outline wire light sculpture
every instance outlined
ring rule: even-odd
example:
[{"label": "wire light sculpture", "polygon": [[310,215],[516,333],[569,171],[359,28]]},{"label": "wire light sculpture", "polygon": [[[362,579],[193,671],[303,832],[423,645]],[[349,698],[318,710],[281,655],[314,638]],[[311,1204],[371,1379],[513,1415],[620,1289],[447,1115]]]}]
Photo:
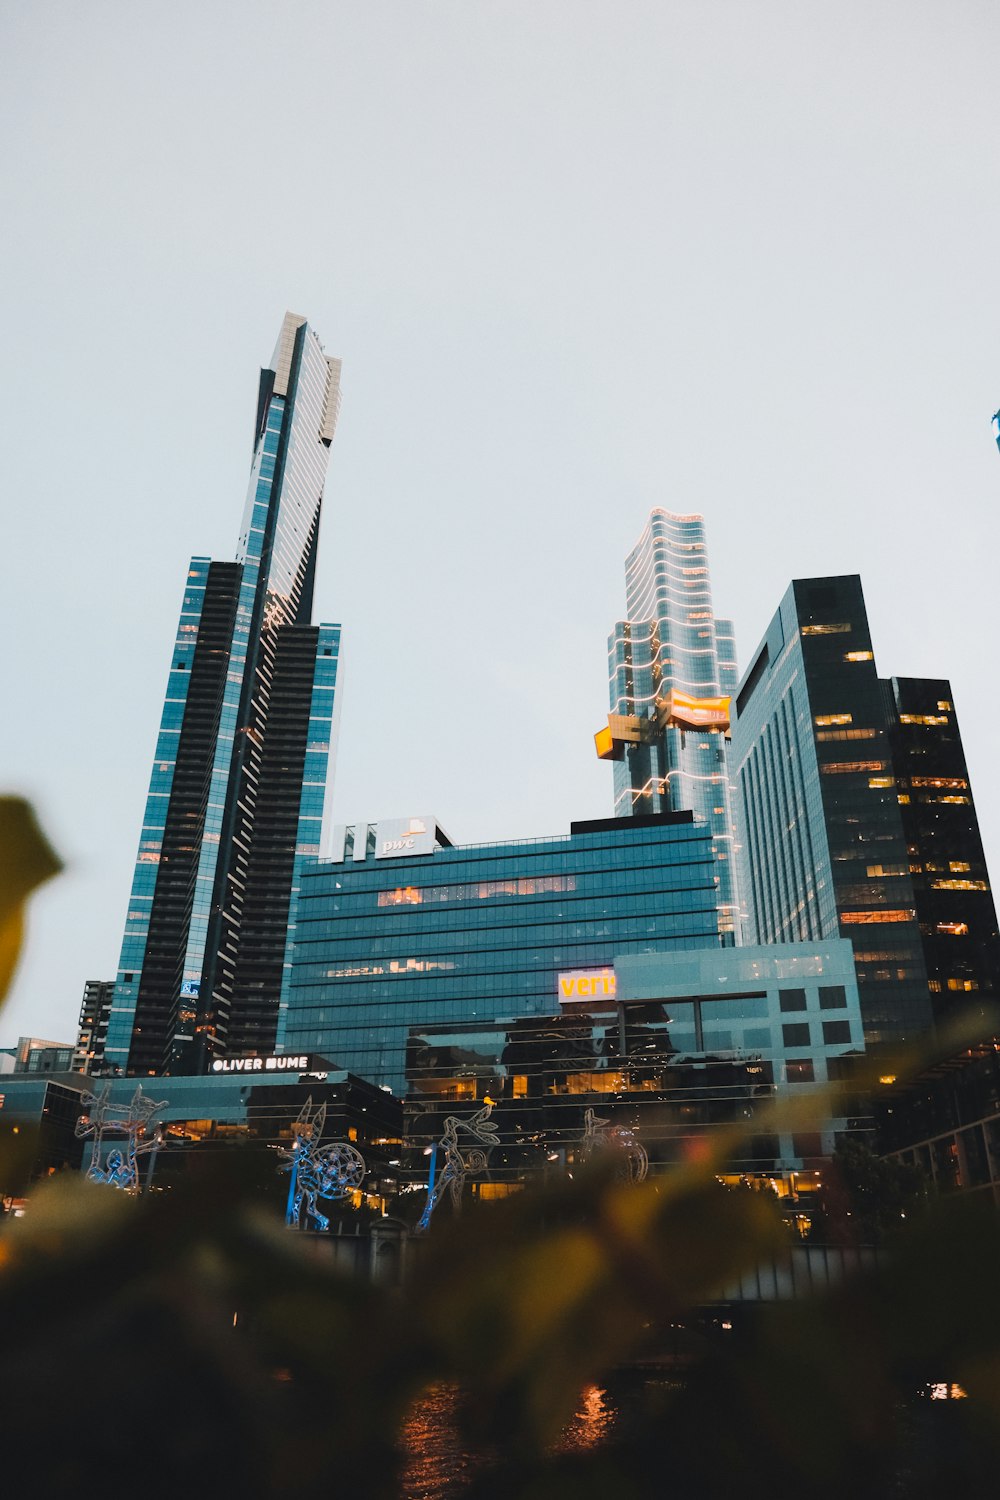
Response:
[{"label": "wire light sculpture", "polygon": [[[110,1099],[111,1084],[107,1083],[100,1094],[86,1093],[80,1097],[87,1111],[77,1119],[74,1135],[79,1139],[92,1138],[93,1143],[90,1163],[85,1176],[91,1181],[108,1185],[134,1195],[140,1193],[139,1156],[155,1151],[162,1143],[162,1132],[158,1126],[148,1137],[147,1132],[154,1115],[166,1106],[167,1100],[157,1101],[144,1095],[139,1084],[129,1104],[113,1104]],[[124,1135],[123,1147],[110,1150],[103,1161],[104,1140],[106,1135]]]},{"label": "wire light sculpture", "polygon": [[[431,1147],[431,1167],[427,1201],[417,1227],[419,1232],[427,1232],[434,1211],[445,1192],[449,1193],[456,1213],[460,1212],[464,1185],[467,1174],[487,1171],[490,1151],[498,1144],[497,1125],[489,1121],[494,1101],[487,1099],[483,1108],[466,1121],[454,1116],[446,1117],[444,1133],[439,1144],[444,1152],[444,1162],[440,1173],[435,1173],[438,1145]],[[460,1130],[471,1136],[474,1144],[463,1147],[459,1139]]]},{"label": "wire light sculpture", "polygon": [[325,1146],[320,1145],[328,1108],[325,1102],[313,1110],[310,1094],[293,1127],[293,1145],[289,1148],[279,1148],[279,1155],[286,1158],[279,1170],[291,1173],[285,1220],[288,1226],[298,1229],[314,1228],[322,1232],[329,1229],[330,1219],[319,1210],[318,1199],[344,1199],[360,1187],[366,1172],[365,1159],[353,1146],[344,1142],[332,1142]]},{"label": "wire light sculpture", "polygon": [[585,1130],[580,1142],[580,1158],[583,1163],[593,1160],[596,1156],[611,1152],[616,1153],[615,1168],[615,1177],[622,1182],[641,1183],[648,1174],[648,1153],[629,1126],[611,1125],[610,1119],[598,1117],[594,1109],[588,1107],[585,1113]]}]

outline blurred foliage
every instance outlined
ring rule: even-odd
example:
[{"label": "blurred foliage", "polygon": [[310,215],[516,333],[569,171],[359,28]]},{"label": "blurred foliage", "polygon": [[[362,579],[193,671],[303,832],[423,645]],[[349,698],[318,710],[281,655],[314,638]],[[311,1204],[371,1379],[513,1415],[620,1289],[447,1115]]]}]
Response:
[{"label": "blurred foliage", "polygon": [[927,1210],[930,1187],[921,1169],[892,1158],[880,1157],[863,1141],[846,1136],[823,1171],[819,1210],[813,1217],[811,1237],[825,1244],[840,1245],[883,1245],[904,1233]]},{"label": "blurred foliage", "polygon": [[[335,1239],[288,1232],[261,1195],[262,1158],[239,1147],[199,1163],[165,1190],[134,1199],[63,1172],[34,1189],[25,1215],[0,1229],[0,1409],[4,1418],[3,1476],[9,1494],[39,1497],[134,1489],[149,1500],[315,1495],[380,1500],[427,1493],[401,1488],[401,1436],[415,1400],[434,1383],[452,1383],[463,1442],[492,1457],[463,1490],[469,1496],[588,1500],[712,1496],[914,1497],[994,1495],[1000,1467],[1000,1224],[986,1195],[956,1196],[929,1206],[887,1244],[876,1269],[808,1299],[735,1308],[723,1322],[703,1313],[744,1271],[788,1252],[787,1231],[769,1194],[720,1187],[714,1178],[740,1131],[803,1129],[830,1111],[832,1093],[775,1102],[769,1115],[706,1139],[703,1151],[667,1177],[629,1187],[600,1172],[476,1207],[408,1245],[412,1263],[403,1289],[346,1275],[334,1264]],[[638,1383],[631,1406],[608,1440],[587,1452],[566,1452],[556,1442],[585,1385],[647,1362],[672,1378]],[[869,1157],[841,1152],[839,1182],[865,1229],[896,1213],[904,1188]],[[964,1388],[967,1399],[932,1402],[920,1396],[933,1381]],[[36,871],[51,873],[35,847]]]},{"label": "blurred foliage", "polygon": [[[169,1190],[133,1200],[67,1172],[36,1188],[27,1214],[0,1234],[0,1404],[6,1424],[5,1477],[34,1496],[72,1493],[103,1475],[116,1486],[134,1482],[149,1496],[279,1496],[294,1490],[354,1497],[400,1496],[400,1434],[413,1401],[432,1381],[455,1383],[464,1444],[494,1456],[468,1491],[477,1496],[717,1495],[930,1496],[958,1484],[970,1495],[994,1494],[1000,1451],[1000,1232],[991,1206],[973,1197],[950,1199],[898,1241],[880,1269],[821,1297],[733,1310],[731,1333],[694,1314],[743,1270],[782,1251],[786,1234],[767,1196],[694,1179],[629,1187],[599,1177],[482,1205],[411,1247],[419,1252],[403,1292],[337,1272],[326,1241],[289,1232],[256,1205],[237,1150]],[[609,1442],[585,1454],[552,1451],[586,1384],[643,1359],[661,1359],[679,1379],[652,1385]],[[969,1399],[931,1403],[917,1394],[935,1381],[961,1383]]]},{"label": "blurred foliage", "polygon": [[5,995],[12,979],[22,942],[24,925],[24,908],[27,898],[37,887],[57,873],[61,866],[39,827],[31,807],[22,799],[6,796],[0,798],[0,1000]]}]

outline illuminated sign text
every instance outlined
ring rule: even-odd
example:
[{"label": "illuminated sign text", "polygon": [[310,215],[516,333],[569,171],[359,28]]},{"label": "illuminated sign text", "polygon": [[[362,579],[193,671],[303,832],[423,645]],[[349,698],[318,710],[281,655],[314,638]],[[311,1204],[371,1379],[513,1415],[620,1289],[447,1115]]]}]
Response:
[{"label": "illuminated sign text", "polygon": [[558,974],[559,999],[562,1004],[586,1001],[614,1001],[616,996],[616,977],[612,968],[602,970],[572,971]]}]

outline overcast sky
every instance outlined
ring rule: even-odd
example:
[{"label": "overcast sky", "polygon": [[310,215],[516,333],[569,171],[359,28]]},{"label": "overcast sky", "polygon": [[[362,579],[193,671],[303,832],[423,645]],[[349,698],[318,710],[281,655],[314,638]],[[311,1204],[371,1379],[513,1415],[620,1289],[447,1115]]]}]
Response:
[{"label": "overcast sky", "polygon": [[565,833],[571,819],[612,813],[611,770],[595,760],[591,735],[607,713],[606,634],[624,609],[624,558],[654,504],[706,516],[716,612],[734,617],[743,667],[792,577],[861,572],[881,674],[951,676],[991,868],[1000,869],[999,700],[995,659],[1000,461],[989,427],[1000,398],[1000,9],[994,1],[844,0],[428,0],[259,3],[7,0],[0,11],[2,397],[9,623],[3,659],[2,784],[32,797],[68,871],[32,902],[27,953],[0,1032],[73,1039],[84,980],[114,976],[166,675],[189,556],[234,556],[248,473],[257,380],[287,308],[305,314],[343,365],[344,404],[327,479],[316,618],[344,624],[343,716],[334,801],[338,822],[432,812],[459,843]]}]

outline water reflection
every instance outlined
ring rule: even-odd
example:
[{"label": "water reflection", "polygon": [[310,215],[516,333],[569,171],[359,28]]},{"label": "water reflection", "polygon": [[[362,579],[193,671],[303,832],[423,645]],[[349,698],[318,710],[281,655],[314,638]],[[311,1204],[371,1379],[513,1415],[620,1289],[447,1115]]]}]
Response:
[{"label": "water reflection", "polygon": [[[492,1455],[484,1451],[472,1452],[462,1440],[456,1418],[461,1394],[455,1385],[441,1384],[431,1386],[413,1406],[400,1434],[405,1463],[400,1488],[400,1500],[457,1500],[476,1474],[490,1463]],[[577,1408],[551,1451],[559,1453],[582,1452],[596,1447],[609,1438],[620,1415],[620,1406],[605,1387],[590,1385],[582,1390]]]},{"label": "water reflection", "polygon": [[458,1430],[456,1416],[460,1393],[454,1385],[441,1383],[430,1387],[414,1404],[400,1434],[405,1463],[400,1488],[400,1500],[446,1500],[459,1495],[475,1474],[489,1460],[487,1455],[471,1453],[463,1443]]},{"label": "water reflection", "polygon": [[618,1414],[605,1389],[596,1385],[588,1385],[583,1391],[576,1411],[552,1450],[559,1453],[588,1450],[597,1446],[610,1435]]}]

